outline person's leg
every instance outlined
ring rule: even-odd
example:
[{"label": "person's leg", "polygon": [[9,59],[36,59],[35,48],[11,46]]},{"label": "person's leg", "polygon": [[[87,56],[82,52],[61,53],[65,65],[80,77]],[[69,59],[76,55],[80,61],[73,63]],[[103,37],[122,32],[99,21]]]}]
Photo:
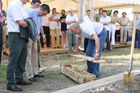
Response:
[{"label": "person's leg", "polygon": [[59,49],[60,45],[60,33],[59,29],[56,29],[56,47],[58,47]]},{"label": "person's leg", "polygon": [[2,40],[3,38],[3,54],[6,53],[7,53],[6,50],[6,28],[7,27],[3,26],[3,33],[2,38],[3,36]]},{"label": "person's leg", "polygon": [[42,35],[41,34],[40,32],[40,37],[41,47],[44,48],[44,44]]},{"label": "person's leg", "polygon": [[1,24],[0,25],[0,64],[1,66],[1,62],[2,50],[2,39],[3,29],[1,28],[3,28]]},{"label": "person's leg", "polygon": [[88,44],[88,40],[90,39],[86,38],[85,37],[84,44],[84,50],[86,53],[86,51]]},{"label": "person's leg", "polygon": [[33,77],[33,73],[32,62],[31,63],[32,59],[31,61],[32,54],[33,42],[30,38],[27,45],[28,49],[27,53],[26,66],[26,73],[27,79],[29,79]]},{"label": "person's leg", "polygon": [[127,26],[125,26],[124,31],[124,43],[126,43],[127,42],[127,38],[128,30]]},{"label": "person's leg", "polygon": [[107,45],[106,43],[107,47],[106,45],[107,48],[107,51],[110,51],[110,44],[109,35],[109,31],[107,31],[107,35],[106,39]]},{"label": "person's leg", "polygon": [[[105,41],[106,35],[107,37],[107,33],[105,29],[106,28],[104,28],[101,34],[98,36],[100,40],[100,45],[99,54],[99,58],[101,58],[101,55],[104,47]],[[99,71],[100,65],[99,63],[95,63],[94,72],[97,77],[99,75]]]},{"label": "person's leg", "polygon": [[37,75],[38,74],[40,70],[39,71],[38,60],[39,56],[38,55],[37,46],[37,42],[35,41],[33,41],[32,52],[31,57],[31,61],[32,65],[33,75]]},{"label": "person's leg", "polygon": [[38,67],[41,68],[40,55],[40,40],[37,41],[37,46],[38,58]]},{"label": "person's leg", "polygon": [[124,28],[125,27],[121,26],[120,33],[120,42],[123,43],[124,43],[123,36],[124,38]]},{"label": "person's leg", "polygon": [[61,31],[62,35],[63,43],[63,48],[66,48],[66,31]]},{"label": "person's leg", "polygon": [[72,33],[72,41],[74,45],[74,51],[76,48],[76,40],[77,42],[76,38],[76,34]]},{"label": "person's leg", "polygon": [[68,53],[71,54],[72,54],[72,31],[71,33],[70,29],[67,30],[68,43],[69,46],[68,47]]},{"label": "person's leg", "polygon": [[112,45],[115,45],[115,38],[116,26],[114,25],[112,25],[112,42],[111,40]]},{"label": "person's leg", "polygon": [[55,42],[55,30],[51,29],[50,32],[51,30],[51,44],[52,46],[50,47],[55,48],[56,47]]},{"label": "person's leg", "polygon": [[21,47],[22,45],[22,47],[19,58],[18,59],[18,63],[16,67],[15,74],[16,78],[16,82],[23,82],[24,80],[23,75],[25,71],[26,60],[27,56],[27,41],[23,39],[21,39],[19,43],[17,44],[21,46],[18,47]]},{"label": "person's leg", "polygon": [[138,48],[140,48],[140,31],[138,31]]},{"label": "person's leg", "polygon": [[138,31],[136,30],[135,40],[135,44],[134,47],[137,48],[137,44],[138,38]]},{"label": "person's leg", "polygon": [[20,66],[21,66],[19,62],[20,56],[21,56],[21,52],[23,47],[23,44],[21,43],[23,43],[21,39],[20,38],[18,33],[10,33],[8,34],[9,50],[10,54],[9,58],[9,62],[7,66],[7,76],[6,74],[7,78],[6,76],[8,82],[7,85],[7,86],[11,86],[16,84],[15,77],[14,79],[15,71],[15,70],[19,69],[19,71],[20,72],[25,70],[23,68],[23,70],[18,68],[20,68]]},{"label": "person's leg", "polygon": [[50,29],[51,28],[47,27],[45,32],[46,36],[46,41],[47,47],[50,47]]},{"label": "person's leg", "polygon": [[[94,57],[96,47],[95,49],[95,40],[93,40],[89,39],[88,44],[86,51],[86,56],[93,57]],[[95,63],[91,62],[92,61],[87,61],[87,67],[88,65],[87,72],[91,73],[95,75],[94,71],[93,71],[95,67]]]}]

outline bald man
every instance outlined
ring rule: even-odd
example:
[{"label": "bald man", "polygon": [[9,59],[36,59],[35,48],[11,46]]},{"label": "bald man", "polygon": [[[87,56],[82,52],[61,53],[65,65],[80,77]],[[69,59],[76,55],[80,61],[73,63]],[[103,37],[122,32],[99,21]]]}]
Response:
[{"label": "bald man", "polygon": [[[106,38],[106,30],[103,26],[102,24],[96,22],[92,22],[88,21],[89,22],[84,22],[80,24],[73,24],[70,28],[73,33],[78,34],[78,37],[76,49],[75,48],[74,53],[75,55],[78,51],[78,46],[80,45],[81,39],[82,36],[89,39],[88,48],[87,46],[86,55],[92,57],[96,58],[95,59],[95,60],[99,60],[101,57],[102,52]],[[97,76],[99,75],[99,68],[100,64],[95,62],[87,61],[88,68],[87,70],[88,72],[93,74]]]}]

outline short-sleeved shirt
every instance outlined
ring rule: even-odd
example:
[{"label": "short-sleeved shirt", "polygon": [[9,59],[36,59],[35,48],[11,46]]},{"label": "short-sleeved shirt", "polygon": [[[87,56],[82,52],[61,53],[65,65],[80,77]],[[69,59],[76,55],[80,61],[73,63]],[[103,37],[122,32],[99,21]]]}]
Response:
[{"label": "short-sleeved shirt", "polygon": [[66,15],[62,15],[60,18],[61,25],[61,31],[66,31],[67,30],[67,26],[66,22],[61,22],[61,20],[65,19],[64,20],[66,19]]},{"label": "short-sleeved shirt", "polygon": [[[111,18],[109,16],[103,17],[105,16],[101,17],[100,22],[100,23],[104,23],[102,24],[106,23],[111,22]],[[109,31],[110,29],[109,25],[104,25],[104,27],[107,28],[105,29]]]},{"label": "short-sleeved shirt", "polygon": [[42,19],[42,26],[44,26],[48,27],[49,25],[49,18],[48,20],[49,16],[47,15],[45,16],[43,16]]},{"label": "short-sleeved shirt", "polygon": [[39,16],[39,13],[37,9],[34,9],[31,8],[27,9],[27,12],[30,18],[31,17],[33,19],[36,25],[37,29],[37,35],[40,35],[40,28],[42,25],[42,18],[43,17]]},{"label": "short-sleeved shirt", "polygon": [[84,22],[80,24],[81,32],[81,34],[77,37],[83,37],[87,38],[92,39],[91,35],[96,34],[97,35],[101,34],[101,33],[103,30],[103,24],[97,22],[93,22],[87,21],[88,22]]},{"label": "short-sleeved shirt", "polygon": [[[50,26],[49,24],[50,29],[59,29],[59,22],[50,20],[49,23],[50,21]],[[58,14],[57,14],[53,16],[53,19],[60,19]],[[52,16],[52,15],[51,14],[51,16]]]},{"label": "short-sleeved shirt", "polygon": [[[71,21],[79,21],[78,17],[75,13],[73,16],[69,14],[66,16],[66,22]],[[69,27],[73,25],[74,24],[67,24],[67,29],[71,28]]]},{"label": "short-sleeved shirt", "polygon": [[19,26],[16,22],[17,20],[21,20],[25,19],[29,17],[24,7],[23,3],[19,0],[14,0],[8,7],[7,17],[8,31],[9,32],[20,32],[19,27]]},{"label": "short-sleeved shirt", "polygon": [[127,26],[128,22],[129,22],[129,18],[127,17],[120,17],[118,21],[122,24],[121,25]]},{"label": "short-sleeved shirt", "polygon": [[104,15],[100,15],[99,13],[95,15],[94,19],[96,19],[96,22],[100,22],[100,18]]}]

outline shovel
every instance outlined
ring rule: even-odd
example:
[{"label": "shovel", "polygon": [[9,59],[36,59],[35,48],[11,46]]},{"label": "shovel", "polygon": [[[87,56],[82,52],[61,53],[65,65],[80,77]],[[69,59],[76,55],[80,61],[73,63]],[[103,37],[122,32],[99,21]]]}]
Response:
[{"label": "shovel", "polygon": [[134,19],[133,32],[132,38],[131,47],[130,60],[129,70],[128,73],[124,74],[123,78],[124,76],[124,85],[132,84],[134,81],[134,75],[132,72],[131,74],[133,63],[134,47],[135,37],[136,29],[136,18],[137,20],[136,16],[137,12],[133,12],[134,14]]}]

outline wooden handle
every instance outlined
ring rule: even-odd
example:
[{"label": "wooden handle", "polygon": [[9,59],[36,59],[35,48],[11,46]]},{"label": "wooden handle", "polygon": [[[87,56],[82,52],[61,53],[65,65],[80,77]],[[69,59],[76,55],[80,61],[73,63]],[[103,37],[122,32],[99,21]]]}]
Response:
[{"label": "wooden handle", "polygon": [[92,62],[97,63],[105,62],[105,60],[96,60],[92,57],[87,56],[78,54],[79,55],[72,55],[75,57],[84,59]]},{"label": "wooden handle", "polygon": [[133,30],[132,39],[131,46],[130,59],[129,72],[132,68],[133,61],[134,51],[134,47],[135,39],[136,29],[136,25],[137,17],[136,16],[137,12],[133,12],[134,14],[134,19]]}]

